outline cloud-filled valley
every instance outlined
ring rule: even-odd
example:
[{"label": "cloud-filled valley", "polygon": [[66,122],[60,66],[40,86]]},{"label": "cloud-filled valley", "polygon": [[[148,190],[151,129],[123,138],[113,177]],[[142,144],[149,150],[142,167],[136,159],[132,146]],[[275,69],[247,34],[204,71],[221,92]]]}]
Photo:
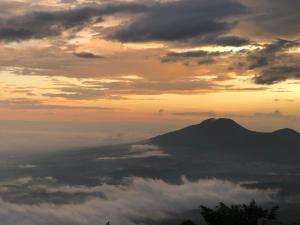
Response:
[{"label": "cloud-filled valley", "polygon": [[201,204],[211,207],[222,201],[229,203],[246,203],[253,199],[263,206],[278,204],[280,208],[279,219],[291,223],[300,221],[300,167],[298,162],[300,145],[300,26],[300,0],[70,0],[0,0],[0,225],[94,225],[98,224],[117,225],[176,225],[186,219],[195,219],[198,225],[204,225],[198,210]]},{"label": "cloud-filled valley", "polygon": [[[102,223],[109,221],[114,224],[138,224],[142,221],[152,220],[156,222],[168,219],[171,215],[180,213],[198,208],[200,204],[207,205],[213,205],[221,201],[232,203],[241,203],[256,199],[261,203],[271,202],[275,200],[276,190],[260,190],[243,188],[239,185],[226,181],[214,179],[207,179],[195,181],[190,181],[183,177],[181,183],[176,185],[167,183],[158,179],[132,178],[127,185],[112,185],[104,184],[96,187],[76,186],[56,186],[35,184],[33,180],[29,180],[30,186],[23,183],[25,188],[24,193],[28,189],[39,194],[41,198],[49,193],[53,194],[53,199],[55,199],[55,194],[60,195],[72,195],[74,199],[78,198],[82,195],[87,194],[87,198],[78,202],[71,202],[57,205],[51,202],[51,197],[47,203],[42,198],[40,203],[33,204],[11,203],[0,200],[0,214],[1,220],[0,224],[13,225],[17,224],[32,225],[42,225],[46,224],[53,225],[58,224],[69,225],[73,224],[84,225],[92,225]],[[1,195],[5,194],[5,190],[1,190]]]}]

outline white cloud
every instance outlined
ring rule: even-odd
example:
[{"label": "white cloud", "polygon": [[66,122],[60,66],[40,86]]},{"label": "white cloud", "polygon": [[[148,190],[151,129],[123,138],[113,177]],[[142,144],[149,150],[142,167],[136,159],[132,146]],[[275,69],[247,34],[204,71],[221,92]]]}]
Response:
[{"label": "white cloud", "polygon": [[30,164],[27,164],[23,165],[19,165],[18,168],[25,169],[32,169],[38,167],[36,165]]},{"label": "white cloud", "polygon": [[154,157],[169,157],[170,155],[166,153],[157,146],[153,145],[132,145],[129,151],[129,154],[128,154],[124,156],[102,156],[97,158],[97,160],[117,160],[134,159],[138,159]]},{"label": "white cloud", "polygon": [[[242,203],[255,199],[261,202],[267,202],[273,200],[277,191],[267,190],[247,189],[237,184],[232,183],[228,181],[223,181],[215,179],[200,180],[192,182],[182,177],[182,184],[178,185],[172,185],[161,180],[138,178],[134,178],[128,185],[111,185],[105,184],[95,187],[88,187],[82,186],[78,187],[64,186],[60,186],[56,190],[62,193],[79,193],[100,192],[105,195],[105,198],[94,197],[80,204],[72,204],[58,205],[47,203],[36,205],[24,205],[9,203],[0,200],[0,224],[3,225],[92,225],[104,224],[109,219],[113,225],[133,225],[135,221],[146,219],[150,217],[156,220],[167,218],[170,213],[179,213],[184,211],[198,208],[202,204],[210,206],[222,201],[229,203]],[[55,189],[49,188],[48,192],[55,192]]]}]

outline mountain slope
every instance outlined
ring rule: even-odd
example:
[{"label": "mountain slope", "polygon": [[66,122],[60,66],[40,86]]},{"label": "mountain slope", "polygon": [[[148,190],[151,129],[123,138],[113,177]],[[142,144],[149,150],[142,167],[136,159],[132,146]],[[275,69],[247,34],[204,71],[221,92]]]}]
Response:
[{"label": "mountain slope", "polygon": [[300,156],[300,134],[293,130],[289,129],[284,129],[269,133],[256,132],[247,129],[241,126],[231,119],[208,119],[199,124],[191,126],[180,130],[152,138],[148,142],[158,145],[167,147],[191,149],[204,153],[205,152],[224,152],[228,154],[232,153],[235,154],[241,154],[246,156],[253,155],[258,155],[258,157],[267,158],[271,157],[276,158],[294,157],[295,155]]}]

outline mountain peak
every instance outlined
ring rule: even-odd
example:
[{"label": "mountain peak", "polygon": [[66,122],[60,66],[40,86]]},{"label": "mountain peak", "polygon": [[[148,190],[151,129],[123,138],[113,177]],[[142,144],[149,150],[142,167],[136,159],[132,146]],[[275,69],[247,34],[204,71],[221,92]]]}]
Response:
[{"label": "mountain peak", "polygon": [[291,129],[284,129],[271,133],[265,133],[248,130],[231,119],[223,118],[216,119],[214,118],[206,120],[199,124],[190,126],[182,129],[152,138],[149,142],[164,146],[173,146],[177,147],[180,146],[189,147],[195,149],[199,148],[208,150],[219,151],[223,149],[229,149],[230,151],[243,152],[246,148],[248,152],[256,151],[274,151],[288,148],[291,151],[295,149],[299,150],[300,142],[300,134]]},{"label": "mountain peak", "polygon": [[205,120],[202,122],[200,123],[202,124],[222,124],[233,125],[235,125],[233,126],[238,125],[234,120],[227,118],[212,118]]},{"label": "mountain peak", "polygon": [[300,134],[296,131],[292,129],[288,128],[283,128],[285,129],[281,129],[274,132],[272,133],[279,135],[298,135]]},{"label": "mountain peak", "polygon": [[213,130],[221,132],[237,132],[248,131],[247,129],[243,127],[233,120],[232,119],[224,118],[210,118],[212,119],[205,120],[201,123],[195,126],[198,126],[204,129],[211,130]]}]

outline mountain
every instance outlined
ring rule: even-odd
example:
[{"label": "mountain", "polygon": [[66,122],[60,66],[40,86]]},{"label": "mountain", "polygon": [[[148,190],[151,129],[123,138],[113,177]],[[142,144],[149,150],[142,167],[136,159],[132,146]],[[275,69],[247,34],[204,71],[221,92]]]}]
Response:
[{"label": "mountain", "polygon": [[297,132],[291,129],[282,129],[271,133],[267,133],[252,131],[243,127],[231,119],[220,118],[222,119],[208,119],[199,124],[187,127],[183,129],[155,137],[147,141],[150,143],[166,147],[169,149],[175,148],[186,149],[191,149],[203,153],[220,153],[249,156],[255,156],[262,159],[275,158],[279,159],[292,158],[296,156],[300,156],[300,133]]}]

